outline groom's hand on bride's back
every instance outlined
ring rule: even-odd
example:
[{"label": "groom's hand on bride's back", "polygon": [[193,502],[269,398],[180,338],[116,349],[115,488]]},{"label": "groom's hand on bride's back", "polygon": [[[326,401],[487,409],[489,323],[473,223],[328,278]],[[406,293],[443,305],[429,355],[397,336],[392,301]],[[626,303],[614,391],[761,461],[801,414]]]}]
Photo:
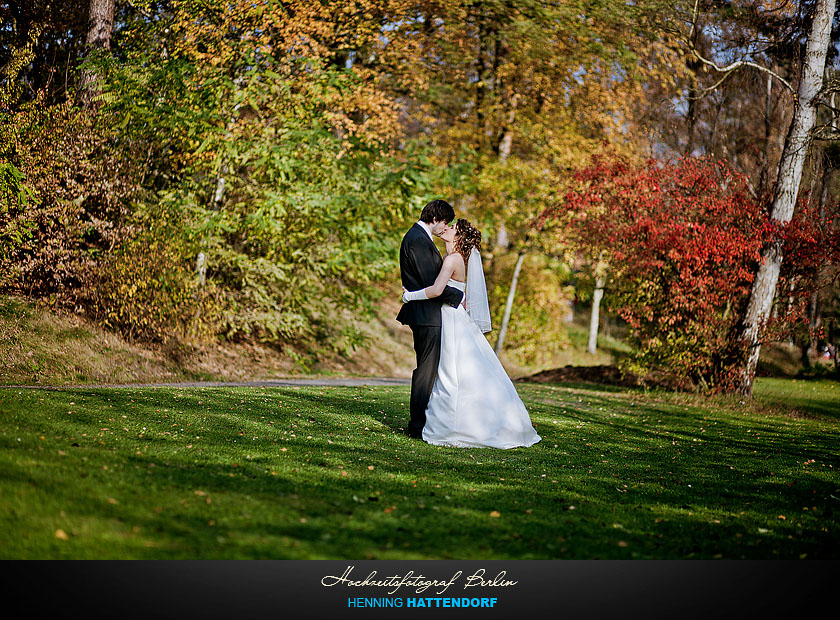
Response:
[{"label": "groom's hand on bride's back", "polygon": [[449,286],[446,286],[443,293],[440,297],[442,301],[453,308],[457,308],[465,297],[464,292],[457,288]]}]

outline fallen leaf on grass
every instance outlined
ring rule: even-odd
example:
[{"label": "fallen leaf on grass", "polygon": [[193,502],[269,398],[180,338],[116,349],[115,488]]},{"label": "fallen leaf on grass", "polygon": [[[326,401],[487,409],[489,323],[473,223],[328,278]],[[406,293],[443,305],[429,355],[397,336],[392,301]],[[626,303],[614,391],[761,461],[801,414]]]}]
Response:
[{"label": "fallen leaf on grass", "polygon": [[118,501],[114,498],[107,498],[107,502],[110,504],[118,504]]},{"label": "fallen leaf on grass", "polygon": [[69,538],[67,534],[61,529],[57,529],[55,533],[55,537],[65,541],[69,540]]},{"label": "fallen leaf on grass", "polygon": [[628,543],[624,541],[618,541],[618,546],[621,547],[627,547],[628,545]]},{"label": "fallen leaf on grass", "polygon": [[489,516],[492,517],[497,518],[501,516],[500,512],[494,510],[489,513]]}]

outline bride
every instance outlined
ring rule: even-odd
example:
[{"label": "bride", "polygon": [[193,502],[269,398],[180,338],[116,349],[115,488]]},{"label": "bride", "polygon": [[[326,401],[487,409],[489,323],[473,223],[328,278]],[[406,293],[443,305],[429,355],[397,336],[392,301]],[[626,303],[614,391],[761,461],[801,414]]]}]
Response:
[{"label": "bride", "polygon": [[432,286],[416,291],[406,291],[403,296],[404,302],[438,297],[447,285],[466,291],[464,302],[456,308],[442,305],[441,352],[437,375],[426,412],[426,422],[421,437],[429,444],[458,447],[479,447],[510,448],[533,445],[541,439],[532,425],[527,411],[505,371],[483,334],[490,330],[490,316],[480,254],[481,234],[464,219],[459,219],[454,225],[447,227],[440,236],[446,243],[447,254],[438,277]]}]

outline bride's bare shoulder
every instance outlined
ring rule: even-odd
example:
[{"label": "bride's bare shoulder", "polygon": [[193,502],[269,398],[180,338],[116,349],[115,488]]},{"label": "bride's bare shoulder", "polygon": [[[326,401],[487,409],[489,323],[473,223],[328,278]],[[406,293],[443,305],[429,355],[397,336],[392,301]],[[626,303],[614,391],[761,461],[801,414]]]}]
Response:
[{"label": "bride's bare shoulder", "polygon": [[464,260],[462,256],[459,252],[454,252],[449,254],[444,258],[444,262],[448,262],[455,266],[460,265],[464,266]]},{"label": "bride's bare shoulder", "polygon": [[444,260],[444,269],[447,269],[451,273],[451,278],[461,282],[465,281],[465,275],[466,269],[464,260],[461,254],[457,252],[454,252],[446,256]]}]

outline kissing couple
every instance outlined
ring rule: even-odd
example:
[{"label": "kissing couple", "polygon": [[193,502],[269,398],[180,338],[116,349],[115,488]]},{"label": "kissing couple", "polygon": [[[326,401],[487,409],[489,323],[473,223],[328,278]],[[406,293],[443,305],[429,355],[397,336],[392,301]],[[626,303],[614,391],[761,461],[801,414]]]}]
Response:
[{"label": "kissing couple", "polygon": [[[503,448],[528,447],[540,441],[524,405],[506,372],[483,334],[491,329],[488,299],[480,253],[481,233],[463,218],[450,225],[455,217],[453,207],[444,200],[434,200],[423,208],[419,219],[404,236],[400,250],[400,264],[404,303],[396,319],[412,329],[417,366],[412,375],[408,435],[435,445],[458,447],[486,447]],[[442,258],[433,240],[435,235],[446,243],[446,257]]]}]

